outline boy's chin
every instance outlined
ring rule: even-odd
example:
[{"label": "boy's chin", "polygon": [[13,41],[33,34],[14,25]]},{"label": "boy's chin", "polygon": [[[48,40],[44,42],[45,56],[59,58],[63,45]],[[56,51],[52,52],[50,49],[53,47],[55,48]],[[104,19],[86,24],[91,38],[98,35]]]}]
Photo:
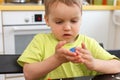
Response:
[{"label": "boy's chin", "polygon": [[58,41],[66,41],[66,43],[72,43],[76,41],[74,40],[66,39],[62,39]]},{"label": "boy's chin", "polygon": [[68,43],[73,43],[75,41],[73,40],[64,40]]}]

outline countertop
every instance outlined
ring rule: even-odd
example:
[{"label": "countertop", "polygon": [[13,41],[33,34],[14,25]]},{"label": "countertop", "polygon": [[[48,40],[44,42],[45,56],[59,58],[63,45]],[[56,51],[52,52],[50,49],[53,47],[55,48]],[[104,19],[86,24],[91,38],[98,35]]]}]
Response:
[{"label": "countertop", "polygon": [[[4,3],[0,4],[0,10],[9,10],[7,11],[12,10],[44,10],[44,6],[43,5],[33,4],[15,4],[9,3],[3,4]],[[90,5],[88,6],[83,6],[83,10],[120,10],[120,6],[107,6],[93,5],[95,6]]]}]

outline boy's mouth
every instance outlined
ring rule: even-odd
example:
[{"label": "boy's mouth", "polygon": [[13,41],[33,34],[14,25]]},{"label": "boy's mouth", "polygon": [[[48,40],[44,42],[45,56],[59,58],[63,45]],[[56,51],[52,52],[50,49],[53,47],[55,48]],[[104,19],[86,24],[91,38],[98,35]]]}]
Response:
[{"label": "boy's mouth", "polygon": [[69,34],[65,34],[62,36],[67,37],[71,37],[73,35]]}]

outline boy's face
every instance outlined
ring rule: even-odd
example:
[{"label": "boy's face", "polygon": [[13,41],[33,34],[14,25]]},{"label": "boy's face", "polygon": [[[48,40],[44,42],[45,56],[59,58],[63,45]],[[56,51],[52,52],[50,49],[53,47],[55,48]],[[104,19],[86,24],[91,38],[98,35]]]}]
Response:
[{"label": "boy's face", "polygon": [[81,12],[80,8],[76,5],[75,4],[72,6],[68,6],[62,3],[58,3],[56,7],[55,5],[51,7],[50,6],[50,10],[49,15],[45,16],[45,18],[47,25],[49,25],[51,28],[52,32],[57,39],[61,41],[66,40],[64,41],[71,42],[75,41],[75,40],[79,32],[79,30],[81,22]]}]

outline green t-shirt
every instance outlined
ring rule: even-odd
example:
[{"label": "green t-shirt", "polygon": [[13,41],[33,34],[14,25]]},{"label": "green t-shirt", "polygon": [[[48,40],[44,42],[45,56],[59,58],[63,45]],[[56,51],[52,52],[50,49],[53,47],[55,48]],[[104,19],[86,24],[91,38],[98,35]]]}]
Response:
[{"label": "green t-shirt", "polygon": [[[55,48],[57,44],[59,41],[54,37],[52,33],[48,33],[50,34],[38,34],[36,35],[28,46],[19,58],[18,61],[18,62],[22,67],[24,64],[25,63],[29,63],[40,62],[53,55],[55,51]],[[39,80],[47,80],[49,78],[56,79],[54,78],[59,78],[74,77],[83,76],[94,75],[98,74],[98,72],[92,71],[87,69],[85,65],[84,64],[68,62],[69,63],[64,63],[60,66],[52,71],[42,78]],[[93,57],[99,59],[105,60],[109,60],[115,58],[116,58],[116,57],[110,54],[100,46],[98,42],[93,39],[88,37],[84,35],[79,35],[76,41],[72,43],[69,43],[63,46],[64,48],[69,49],[77,46],[81,47],[81,43],[84,42],[88,50],[91,51]]]}]

